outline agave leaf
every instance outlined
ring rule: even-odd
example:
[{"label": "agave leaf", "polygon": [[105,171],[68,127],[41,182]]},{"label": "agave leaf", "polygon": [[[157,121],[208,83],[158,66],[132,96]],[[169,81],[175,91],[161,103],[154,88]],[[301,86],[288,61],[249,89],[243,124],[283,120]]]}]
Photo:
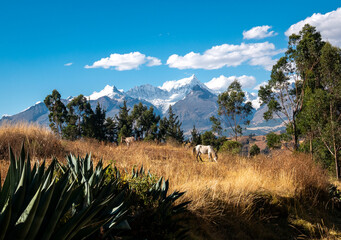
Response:
[{"label": "agave leaf", "polygon": [[84,208],[81,210],[70,219],[69,220],[67,224],[65,224],[53,235],[54,239],[62,239],[60,240],[68,239],[72,239],[72,236],[76,234],[86,223],[92,220],[93,216],[99,212],[103,207],[104,203],[100,204],[95,204],[95,202],[94,202],[88,207]]},{"label": "agave leaf", "polygon": [[7,174],[4,182],[0,196],[0,210],[2,209],[4,205],[7,201],[10,193],[10,174]]},{"label": "agave leaf", "polygon": [[10,222],[11,216],[11,199],[8,199],[1,213],[0,214],[0,224],[1,228],[0,233],[0,240],[3,240],[5,237],[7,230],[8,227]]},{"label": "agave leaf", "polygon": [[41,194],[41,191],[42,187],[40,186],[37,191],[33,198],[32,198],[30,202],[17,221],[14,228],[14,233],[15,237],[14,239],[22,240],[26,239],[26,236],[29,230],[34,219],[35,214],[38,206]]},{"label": "agave leaf", "polygon": [[95,222],[91,222],[91,223],[81,228],[77,233],[70,237],[71,240],[71,238],[74,239],[89,239],[90,236],[101,228],[99,227],[102,226],[106,221],[106,219],[103,220]]},{"label": "agave leaf", "polygon": [[[42,235],[41,239],[50,239],[60,218],[65,206],[69,199],[72,193],[72,188],[74,184],[73,182],[69,187],[68,191],[67,189],[66,191],[67,184],[65,187],[63,192],[60,196],[57,206],[56,205],[55,210],[49,220],[47,227],[44,231],[43,236]],[[54,239],[58,239],[60,238],[56,238],[54,235]]]},{"label": "agave leaf", "polygon": [[[15,223],[19,213],[21,210],[23,206],[22,207],[25,198],[26,186],[25,178],[26,174],[26,172],[27,171],[23,170],[21,176],[20,181],[15,192],[13,196],[13,201],[12,218],[11,222]],[[27,163],[23,164],[26,165],[26,164]]]},{"label": "agave leaf", "polygon": [[36,214],[31,227],[26,237],[26,239],[35,239],[36,235],[37,235],[44,218],[51,200],[56,184],[54,180],[47,189],[42,192],[42,196],[41,196],[38,208],[36,212]]},{"label": "agave leaf", "polygon": [[19,167],[20,173],[23,169],[24,163],[26,158],[25,156],[25,152],[24,141],[22,144],[21,153],[19,159]]},{"label": "agave leaf", "polygon": [[26,174],[27,182],[31,182],[31,166],[30,157],[28,153],[27,157],[26,172]]}]

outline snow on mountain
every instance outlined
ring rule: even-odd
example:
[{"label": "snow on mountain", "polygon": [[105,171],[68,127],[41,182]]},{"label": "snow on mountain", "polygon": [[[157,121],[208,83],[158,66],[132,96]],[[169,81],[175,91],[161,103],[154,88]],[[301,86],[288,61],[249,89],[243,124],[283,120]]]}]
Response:
[{"label": "snow on mountain", "polygon": [[89,96],[88,95],[87,99],[92,100],[96,100],[102,97],[106,96],[110,98],[111,99],[122,99],[123,95],[124,96],[122,92],[118,90],[115,86],[106,85],[104,89],[99,92],[92,92],[94,93]]},{"label": "snow on mountain", "polygon": [[257,110],[258,109],[260,108],[260,98],[259,98],[257,93],[253,93],[245,92],[245,94],[246,102],[250,101],[252,104],[253,108]]},{"label": "snow on mountain", "polygon": [[167,111],[170,105],[173,105],[180,100],[184,99],[191,91],[194,87],[198,85],[205,89],[209,90],[205,85],[198,80],[195,75],[190,76],[192,77],[184,78],[179,80],[167,81],[161,86],[155,87],[149,84],[144,85],[135,87],[126,92],[127,95],[131,97],[145,100],[151,103],[158,108],[164,113]]},{"label": "snow on mountain", "polygon": [[203,85],[196,77],[194,74],[193,75],[187,78],[184,78],[179,80],[167,81],[160,87],[159,88],[167,91],[170,92],[178,90],[182,88],[191,88],[195,86],[196,85]]}]

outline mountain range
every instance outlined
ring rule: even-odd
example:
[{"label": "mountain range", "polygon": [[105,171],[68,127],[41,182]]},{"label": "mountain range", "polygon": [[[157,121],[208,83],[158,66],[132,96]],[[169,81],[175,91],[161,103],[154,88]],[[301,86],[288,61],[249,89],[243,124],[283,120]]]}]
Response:
[{"label": "mountain range", "polygon": [[[119,111],[120,107],[125,99],[129,108],[140,102],[149,107],[153,105],[155,113],[162,116],[166,114],[169,107],[171,104],[175,114],[179,116],[179,119],[182,123],[182,128],[187,136],[189,135],[193,125],[200,131],[210,130],[211,126],[210,117],[217,114],[218,107],[217,102],[218,92],[212,90],[198,80],[194,74],[190,77],[173,81],[167,81],[161,87],[156,87],[149,84],[134,87],[126,92],[119,90],[114,86],[107,85],[99,92],[95,92],[87,97],[93,109],[95,108],[98,102],[106,110],[107,116],[114,117]],[[266,106],[260,106],[258,94],[245,92],[246,100],[252,102],[254,110],[249,118],[250,124],[244,134],[248,134],[253,133],[257,135],[262,135],[272,131],[284,130],[284,126],[277,118],[266,122],[263,118],[263,114],[266,110]],[[48,109],[42,101],[37,103],[21,112],[11,116],[4,116],[0,119],[0,123],[7,121],[13,122],[24,121],[32,122],[47,126],[49,125],[48,114]],[[72,98],[63,99],[64,104],[67,104]]]}]

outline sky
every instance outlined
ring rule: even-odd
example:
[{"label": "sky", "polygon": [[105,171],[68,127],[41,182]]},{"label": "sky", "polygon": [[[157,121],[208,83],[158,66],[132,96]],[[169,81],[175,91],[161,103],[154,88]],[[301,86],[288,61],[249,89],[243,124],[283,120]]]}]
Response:
[{"label": "sky", "polygon": [[182,79],[195,74],[198,80],[216,89],[226,89],[229,83],[236,78],[240,80],[245,91],[257,92],[257,86],[269,80],[272,65],[282,56],[287,47],[288,36],[300,30],[304,23],[309,23],[315,26],[325,40],[329,41],[334,45],[341,47],[341,0],[319,1],[292,1],[225,1],[183,1],[174,0],[154,1],[116,1],[112,0],[90,1],[63,1],[30,1],[2,0],[0,4],[0,116],[16,114],[42,100],[56,88],[64,98],[81,94],[88,95],[101,90],[107,85],[113,85],[126,91],[135,86],[146,84],[160,86],[166,81]]}]

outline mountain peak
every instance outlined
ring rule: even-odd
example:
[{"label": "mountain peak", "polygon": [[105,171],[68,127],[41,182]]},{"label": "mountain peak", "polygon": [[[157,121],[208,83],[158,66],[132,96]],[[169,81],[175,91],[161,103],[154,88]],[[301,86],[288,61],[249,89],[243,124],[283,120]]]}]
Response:
[{"label": "mountain peak", "polygon": [[96,100],[102,97],[106,96],[110,98],[110,99],[114,99],[114,98],[119,96],[120,97],[124,94],[120,91],[114,86],[106,85],[103,90],[99,91],[101,92],[96,92],[96,91],[91,94],[91,95],[87,97],[90,100]]},{"label": "mountain peak", "polygon": [[187,86],[191,87],[197,85],[202,85],[202,83],[198,80],[194,74],[193,75],[187,78],[184,78],[179,80],[167,81],[160,87],[159,88],[163,90],[165,90],[169,92],[175,89],[178,89]]}]

